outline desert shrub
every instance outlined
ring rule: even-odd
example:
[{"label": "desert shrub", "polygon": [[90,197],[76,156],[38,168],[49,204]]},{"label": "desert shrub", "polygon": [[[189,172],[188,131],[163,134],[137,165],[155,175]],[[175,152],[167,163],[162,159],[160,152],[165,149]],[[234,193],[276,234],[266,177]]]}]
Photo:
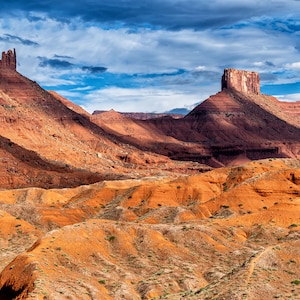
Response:
[{"label": "desert shrub", "polygon": [[227,205],[221,205],[221,208],[228,209],[230,207]]},{"label": "desert shrub", "polygon": [[291,227],[297,227],[298,225],[294,223],[289,226]]},{"label": "desert shrub", "polygon": [[110,236],[109,237],[108,235],[107,240],[111,242],[114,241],[116,237],[113,235]]}]

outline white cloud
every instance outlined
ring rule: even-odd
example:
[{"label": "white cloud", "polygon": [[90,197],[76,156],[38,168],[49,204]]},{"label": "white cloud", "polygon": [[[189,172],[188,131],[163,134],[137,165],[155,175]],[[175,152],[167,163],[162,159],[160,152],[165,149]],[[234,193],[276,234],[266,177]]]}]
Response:
[{"label": "white cloud", "polygon": [[197,72],[198,71],[202,71],[206,70],[206,66],[198,66],[193,70]]},{"label": "white cloud", "polygon": [[287,102],[291,102],[300,101],[300,93],[295,93],[297,94],[293,94],[279,95],[274,95],[278,100]]},{"label": "white cloud", "polygon": [[262,61],[258,62],[254,62],[253,65],[256,67],[261,67],[265,66],[265,62],[260,62]]},{"label": "white cloud", "polygon": [[113,109],[122,112],[163,112],[178,107],[190,107],[204,100],[209,97],[210,93],[200,89],[187,92],[185,92],[178,90],[156,89],[147,88],[133,89],[111,87],[106,89],[96,91],[91,93],[84,97],[83,101],[86,103],[83,106],[87,111],[92,112],[95,110],[108,110]]},{"label": "white cloud", "polygon": [[[74,90],[61,90],[61,95],[84,101],[86,109],[90,111],[97,109],[113,109],[121,111],[162,111],[193,104],[202,100],[219,90],[219,83],[221,78],[217,79],[208,72],[222,75],[223,68],[231,67],[269,73],[272,64],[272,72],[278,73],[276,84],[300,81],[300,74],[295,72],[290,76],[285,76],[287,69],[296,71],[300,69],[299,54],[297,50],[297,40],[294,35],[284,28],[288,25],[279,25],[282,32],[251,24],[255,22],[271,22],[270,18],[260,17],[245,20],[242,26],[235,26],[220,29],[214,28],[202,30],[184,29],[174,31],[139,28],[132,30],[125,28],[119,28],[107,30],[95,25],[91,26],[83,23],[81,19],[75,18],[65,23],[49,18],[44,15],[39,14],[37,20],[29,21],[25,18],[1,18],[0,23],[0,37],[6,34],[16,35],[39,44],[39,46],[27,45],[21,43],[15,44],[0,39],[0,48],[4,50],[17,47],[18,65],[19,72],[43,85],[74,85]],[[81,86],[84,74],[79,68],[65,69],[54,69],[49,66],[41,68],[39,57],[53,58],[55,55],[72,57],[70,63],[91,66],[100,66],[108,68],[108,72],[118,74],[158,74],[174,72],[179,69],[183,69],[193,74],[185,74],[154,80],[147,78],[139,80],[140,87],[132,88],[127,87],[121,88],[113,87],[114,83],[107,83],[107,88],[101,90],[96,81],[94,86]],[[241,1],[231,2],[231,6]]]},{"label": "white cloud", "polygon": [[[51,58],[56,54],[73,57],[74,61],[83,64],[106,66],[110,72],[123,73],[150,73],[165,72],[181,68],[190,70],[199,67],[209,70],[218,68],[220,70],[224,64],[240,68],[248,68],[252,66],[251,61],[265,61],[273,58],[280,64],[288,63],[287,58],[292,59],[297,56],[293,48],[282,47],[282,42],[288,42],[286,37],[273,36],[260,29],[247,28],[242,30],[209,30],[201,31],[187,30],[175,31],[141,29],[132,33],[125,28],[110,30],[105,30],[95,26],[87,27],[79,20],[75,20],[76,24],[65,24],[49,19],[40,20],[36,23],[29,22],[25,19],[17,19],[0,32],[14,34],[18,31],[18,35],[39,43],[39,47],[31,47],[24,45],[16,45],[20,64],[20,71],[31,76],[37,76],[42,70],[37,71],[39,61],[35,57],[40,56]],[[63,70],[56,71],[59,76]],[[1,42],[0,46],[5,47],[5,43]]]},{"label": "white cloud", "polygon": [[292,62],[294,63],[289,63],[284,66],[288,69],[299,70],[300,70],[300,62]]}]

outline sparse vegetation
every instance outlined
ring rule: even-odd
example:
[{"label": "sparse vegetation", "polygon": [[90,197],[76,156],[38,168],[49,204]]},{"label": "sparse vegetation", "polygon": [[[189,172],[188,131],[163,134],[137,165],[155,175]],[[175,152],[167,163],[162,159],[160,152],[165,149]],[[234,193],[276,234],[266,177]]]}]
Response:
[{"label": "sparse vegetation", "polygon": [[230,207],[227,205],[221,205],[221,208],[228,209]]},{"label": "sparse vegetation", "polygon": [[114,235],[111,235],[107,237],[107,240],[110,242],[114,241],[116,238]]},{"label": "sparse vegetation", "polygon": [[223,190],[224,192],[228,191],[229,188],[226,181],[225,183],[224,181],[223,186]]},{"label": "sparse vegetation", "polygon": [[106,283],[106,280],[105,279],[102,279],[98,280],[99,283],[103,285],[107,284]]}]

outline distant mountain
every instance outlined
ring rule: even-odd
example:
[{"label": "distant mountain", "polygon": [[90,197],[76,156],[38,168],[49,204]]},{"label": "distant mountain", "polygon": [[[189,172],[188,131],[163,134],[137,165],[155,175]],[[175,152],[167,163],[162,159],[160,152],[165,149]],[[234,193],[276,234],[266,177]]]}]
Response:
[{"label": "distant mountain", "polygon": [[[167,112],[161,113],[152,113],[134,112],[118,112],[121,114],[125,116],[133,119],[144,120],[152,119],[156,118],[160,118],[166,116],[170,116],[176,119],[181,118],[185,115],[184,114],[178,113]],[[93,117],[95,115],[103,114],[101,113],[108,112],[106,111],[97,110],[92,113]]]},{"label": "distant mountain", "polygon": [[173,109],[164,113],[169,114],[175,114],[182,115],[186,115],[191,111],[185,108],[175,108]]},{"label": "distant mountain", "polygon": [[[259,74],[255,72],[243,71],[232,69],[226,69],[222,78],[222,91],[210,97],[197,106],[183,118],[174,119],[169,115],[165,115],[159,118],[151,118],[144,120],[136,120],[135,126],[140,126],[149,133],[137,136],[133,130],[131,134],[121,136],[123,140],[129,142],[138,147],[169,156],[173,159],[196,161],[214,166],[233,165],[255,159],[279,157],[289,157],[298,158],[300,154],[300,102],[288,103],[280,102],[276,98],[261,94],[260,89]],[[156,130],[162,138],[164,134],[165,139],[150,138]],[[126,129],[130,133],[130,126]]]}]

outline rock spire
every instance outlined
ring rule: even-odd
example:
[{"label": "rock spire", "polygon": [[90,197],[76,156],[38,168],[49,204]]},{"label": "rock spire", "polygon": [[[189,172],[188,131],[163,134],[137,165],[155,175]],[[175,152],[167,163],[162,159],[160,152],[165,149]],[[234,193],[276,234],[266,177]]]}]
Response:
[{"label": "rock spire", "polygon": [[260,81],[259,74],[256,72],[240,70],[237,70],[232,68],[224,69],[224,73],[222,77],[222,90],[225,89],[233,89],[243,93],[252,94],[260,94]]},{"label": "rock spire", "polygon": [[15,48],[12,52],[12,50],[8,50],[6,54],[6,52],[2,52],[2,59],[0,61],[0,69],[7,69],[16,70],[16,51]]}]

